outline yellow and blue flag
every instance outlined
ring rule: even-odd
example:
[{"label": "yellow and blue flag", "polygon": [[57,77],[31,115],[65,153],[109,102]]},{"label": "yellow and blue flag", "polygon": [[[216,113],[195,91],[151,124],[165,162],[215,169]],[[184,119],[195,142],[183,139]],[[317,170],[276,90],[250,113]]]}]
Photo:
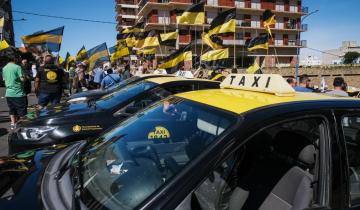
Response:
[{"label": "yellow and blue flag", "polygon": [[94,67],[97,64],[101,62],[108,61],[110,61],[109,53],[107,47],[106,43],[103,43],[87,51],[87,55],[89,63],[89,70],[91,71]]},{"label": "yellow and blue flag", "polygon": [[87,59],[87,52],[84,45],[83,45],[81,49],[77,52],[76,57],[76,61],[82,61],[86,59]]},{"label": "yellow and blue flag", "polygon": [[30,48],[34,48],[39,51],[59,52],[61,47],[62,40],[64,28],[64,26],[57,28],[49,31],[36,33],[31,35],[23,36],[21,37],[25,47]]}]

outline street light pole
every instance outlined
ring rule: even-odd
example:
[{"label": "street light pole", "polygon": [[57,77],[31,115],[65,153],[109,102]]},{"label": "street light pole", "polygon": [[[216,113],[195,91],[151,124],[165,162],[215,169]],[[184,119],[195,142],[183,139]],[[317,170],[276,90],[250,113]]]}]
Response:
[{"label": "street light pole", "polygon": [[301,26],[304,20],[311,15],[319,11],[320,10],[316,10],[312,12],[311,12],[306,15],[301,19],[300,24],[301,24],[299,30],[298,28],[298,33],[297,37],[299,41],[299,46],[295,49],[297,50],[296,53],[296,77],[295,77],[298,82],[299,71],[298,73],[299,69],[299,55],[301,42],[300,40],[300,36]]}]

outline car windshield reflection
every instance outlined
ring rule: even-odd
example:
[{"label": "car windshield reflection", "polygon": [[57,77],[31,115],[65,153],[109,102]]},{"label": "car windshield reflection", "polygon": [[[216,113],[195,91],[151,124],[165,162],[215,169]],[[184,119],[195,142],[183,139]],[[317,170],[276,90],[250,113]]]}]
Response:
[{"label": "car windshield reflection", "polygon": [[94,141],[82,151],[82,172],[84,185],[81,194],[82,201],[90,208],[125,209],[131,209],[137,206],[172,177],[181,171],[183,167],[205,150],[209,144],[217,140],[221,134],[235,123],[236,117],[228,113],[193,102],[175,97],[171,97],[152,106],[115,127]]}]

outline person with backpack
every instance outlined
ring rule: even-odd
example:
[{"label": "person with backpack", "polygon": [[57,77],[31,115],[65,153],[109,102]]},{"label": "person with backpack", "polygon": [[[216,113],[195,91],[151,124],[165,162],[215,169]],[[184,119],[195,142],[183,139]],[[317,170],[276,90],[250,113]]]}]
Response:
[{"label": "person with backpack", "polygon": [[109,68],[105,71],[107,72],[106,76],[102,79],[101,83],[101,87],[102,89],[106,89],[111,87],[120,82],[121,82],[121,76],[120,78],[119,74],[113,73],[113,70],[110,68]]}]

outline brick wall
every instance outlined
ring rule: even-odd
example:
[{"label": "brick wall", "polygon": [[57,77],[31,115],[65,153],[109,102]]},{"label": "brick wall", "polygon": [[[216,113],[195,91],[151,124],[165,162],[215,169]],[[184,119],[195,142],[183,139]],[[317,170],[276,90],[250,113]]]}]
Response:
[{"label": "brick wall", "polygon": [[[332,84],[335,77],[339,76],[343,77],[349,86],[353,86],[359,88],[360,88],[360,66],[349,66],[347,67],[331,67],[303,68],[299,68],[299,75],[306,74],[310,77],[312,86],[314,85],[319,86],[321,81],[322,77],[324,77],[327,85],[331,88],[333,88]],[[283,68],[279,69],[275,68],[265,68],[263,73],[270,74],[280,74],[284,76],[295,76],[296,68]]]}]

